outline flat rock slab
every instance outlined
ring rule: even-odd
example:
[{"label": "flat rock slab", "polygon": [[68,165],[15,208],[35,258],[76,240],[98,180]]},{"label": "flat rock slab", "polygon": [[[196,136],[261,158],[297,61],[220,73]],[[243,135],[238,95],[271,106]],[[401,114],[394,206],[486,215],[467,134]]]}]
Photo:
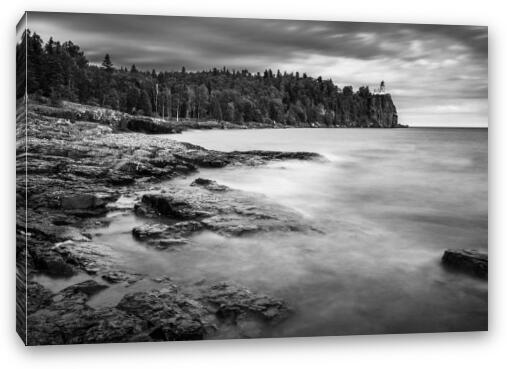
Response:
[{"label": "flat rock slab", "polygon": [[191,184],[192,188],[172,188],[163,193],[145,194],[135,208],[138,214],[153,217],[160,216],[183,221],[171,226],[160,224],[138,227],[133,230],[133,234],[137,239],[172,238],[186,236],[199,231],[208,230],[227,236],[241,236],[258,232],[284,231],[282,232],[294,231],[305,232],[318,230],[295,211],[270,201],[262,195],[236,190],[207,179],[201,179]]},{"label": "flat rock slab", "polygon": [[483,278],[488,278],[488,254],[473,250],[457,249],[455,250],[446,250],[443,255],[442,260],[443,264],[451,268]]}]

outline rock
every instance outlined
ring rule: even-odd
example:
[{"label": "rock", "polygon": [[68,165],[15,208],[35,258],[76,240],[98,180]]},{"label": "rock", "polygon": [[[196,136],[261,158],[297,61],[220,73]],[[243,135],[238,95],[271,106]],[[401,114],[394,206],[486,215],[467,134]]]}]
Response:
[{"label": "rock", "polygon": [[173,248],[177,246],[181,246],[187,244],[188,240],[184,238],[164,238],[162,239],[152,240],[148,242],[150,245],[154,246],[158,249],[163,250],[165,250],[169,248]]},{"label": "rock", "polygon": [[29,315],[27,319],[27,325],[31,328],[27,330],[27,344],[34,345],[93,343],[144,341],[150,340],[147,332],[148,328],[146,322],[136,317],[113,308],[94,309],[86,304],[90,296],[107,287],[90,280],[69,287],[54,295],[49,303],[42,308]]},{"label": "rock", "polygon": [[66,262],[60,253],[56,252],[48,247],[42,245],[38,243],[30,246],[31,250],[31,254],[33,258],[36,268],[45,273],[52,276],[65,277],[69,277],[73,275],[77,272],[74,266]]},{"label": "rock", "polygon": [[291,309],[281,300],[274,299],[268,296],[256,294],[241,286],[225,282],[222,282],[211,286],[202,291],[203,295],[203,299],[217,307],[216,313],[224,318],[232,316],[237,317],[240,315],[245,320],[248,313],[252,313],[268,322],[277,323],[287,318],[291,313]]},{"label": "rock", "polygon": [[145,224],[140,226],[139,226],[132,229],[132,233],[135,238],[142,240],[148,238],[152,238],[163,235],[169,228],[169,225],[161,224]]},{"label": "rock", "polygon": [[174,196],[170,194],[161,195],[157,194],[147,194],[142,197],[141,203],[155,210],[159,214],[163,216],[181,220],[190,219],[195,219],[204,216],[210,215],[209,213],[197,206],[195,206],[190,202],[182,197]]},{"label": "rock", "polygon": [[380,95],[373,95],[369,97],[368,102],[368,111],[369,119],[371,122],[370,127],[391,128],[398,127],[398,117],[397,113],[396,108],[393,102],[390,94],[382,94]]},{"label": "rock", "polygon": [[124,271],[112,270],[113,271],[108,271],[103,274],[101,278],[110,283],[114,284],[124,282],[130,285],[138,281],[144,277],[137,273],[133,273]]},{"label": "rock", "polygon": [[151,134],[160,134],[179,133],[183,130],[167,121],[146,117],[130,117],[120,124],[122,127],[135,132],[141,132]]},{"label": "rock", "polygon": [[160,282],[163,287],[143,292],[127,293],[116,306],[94,309],[87,304],[90,297],[107,287],[92,280],[86,281],[66,288],[56,294],[52,294],[41,286],[32,283],[30,296],[40,296],[29,310],[28,323],[28,344],[33,345],[85,343],[178,340],[190,340],[210,338],[261,337],[269,325],[277,323],[286,317],[290,311],[282,301],[256,294],[242,287],[226,283],[209,286],[203,286],[184,292],[169,282],[167,277],[162,277]]},{"label": "rock", "polygon": [[84,234],[77,228],[75,227],[64,227],[64,228],[61,233],[58,234],[58,237],[62,239],[76,241],[90,241],[91,237]]},{"label": "rock", "polygon": [[107,271],[111,269],[114,259],[111,248],[109,246],[92,242],[84,242],[68,241],[58,243],[50,249],[54,252],[58,253],[66,264],[82,270],[89,274],[96,274],[101,271]]},{"label": "rock", "polygon": [[488,255],[474,250],[456,249],[458,250],[446,250],[443,255],[442,259],[442,263],[448,267],[474,275],[483,278],[488,278]]},{"label": "rock", "polygon": [[200,178],[196,178],[191,184],[191,186],[200,186],[207,189],[211,191],[225,191],[229,190],[229,187],[222,185],[219,184],[215,181],[208,179]]},{"label": "rock", "polygon": [[232,156],[239,156],[244,158],[242,159],[246,161],[253,157],[257,157],[265,161],[280,160],[325,160],[321,155],[317,153],[307,152],[288,152],[272,151],[252,150],[250,151],[234,151],[229,154]]},{"label": "rock", "polygon": [[108,286],[100,284],[94,280],[86,280],[86,281],[76,284],[66,288],[59,292],[57,296],[63,296],[64,298],[70,296],[75,296],[76,294],[83,293],[87,295],[87,296],[91,296],[95,294],[104,289],[108,288]]},{"label": "rock", "polygon": [[[262,196],[248,193],[226,187],[220,191],[209,191],[208,186],[221,186],[212,181],[201,179],[199,183],[204,184],[195,186],[191,189],[171,189],[165,194],[145,194],[135,208],[142,209],[144,214],[157,214],[174,219],[192,221],[195,223],[186,223],[180,222],[171,227],[159,225],[158,226],[142,227],[133,231],[141,235],[145,232],[152,233],[153,238],[175,236],[185,237],[200,230],[207,229],[228,236],[240,236],[252,233],[273,231],[296,232],[318,231],[312,225],[307,223],[300,215],[285,207],[268,201]],[[192,228],[186,232],[178,231],[174,227],[183,228],[184,224]]]},{"label": "rock", "polygon": [[119,196],[105,193],[97,193],[93,194],[81,194],[63,195],[61,198],[61,207],[64,209],[92,209],[105,206],[109,202],[117,200]]},{"label": "rock", "polygon": [[52,297],[53,293],[49,290],[44,287],[40,284],[34,281],[28,281],[26,289],[27,297],[26,301],[27,303],[27,313],[29,314],[33,313],[38,310],[43,308],[48,305],[52,303]]},{"label": "rock", "polygon": [[139,240],[146,241],[151,245],[156,247],[159,249],[165,249],[186,244],[188,241],[186,237],[196,233],[200,231],[204,228],[202,223],[195,221],[182,221],[172,225],[158,224],[148,224],[136,227],[132,229],[133,236]]},{"label": "rock", "polygon": [[175,288],[155,290],[148,292],[139,292],[125,295],[115,308],[119,309],[147,321],[154,328],[149,335],[155,340],[189,340],[204,339],[206,332],[206,326],[211,324],[207,320],[208,312],[203,305],[181,294]]}]

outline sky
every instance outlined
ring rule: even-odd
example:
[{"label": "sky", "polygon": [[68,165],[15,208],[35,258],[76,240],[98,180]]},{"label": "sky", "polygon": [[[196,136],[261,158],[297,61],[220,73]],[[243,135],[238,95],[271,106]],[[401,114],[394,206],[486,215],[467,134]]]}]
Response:
[{"label": "sky", "polygon": [[397,107],[400,123],[416,126],[453,126],[488,127],[488,27],[383,23],[368,23],[290,20],[156,16],[29,12],[28,17],[28,28],[36,32],[46,41],[51,37],[62,42],[70,40],[81,47],[90,62],[99,64],[108,52],[115,65],[129,67],[134,63],[139,69],[180,70],[184,65],[188,71],[227,67],[231,69],[247,69],[251,72],[262,72],[266,69],[305,73],[313,77],[331,78],[338,86],[352,85],[356,89],[361,86],[377,87],[383,79]]}]

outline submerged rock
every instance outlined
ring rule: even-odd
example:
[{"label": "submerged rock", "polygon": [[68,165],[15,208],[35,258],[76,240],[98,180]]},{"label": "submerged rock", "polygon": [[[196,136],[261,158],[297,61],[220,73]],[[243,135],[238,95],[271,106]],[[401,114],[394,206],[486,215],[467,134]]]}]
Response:
[{"label": "submerged rock", "polygon": [[474,250],[457,249],[455,250],[446,250],[443,255],[442,259],[442,263],[447,266],[482,278],[488,278],[488,255],[484,253]]}]

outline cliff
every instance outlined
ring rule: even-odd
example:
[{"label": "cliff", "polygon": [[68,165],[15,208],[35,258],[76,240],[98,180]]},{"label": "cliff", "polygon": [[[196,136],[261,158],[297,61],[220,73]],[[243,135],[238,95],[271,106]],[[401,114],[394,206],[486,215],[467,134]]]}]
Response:
[{"label": "cliff", "polygon": [[398,126],[398,117],[396,108],[393,102],[390,94],[384,94],[382,95],[372,95],[368,100],[369,111],[368,111],[371,127],[389,128],[393,128]]},{"label": "cliff", "polygon": [[375,94],[368,93],[364,94],[357,94],[350,96],[341,96],[339,99],[339,110],[337,120],[340,127],[358,127],[389,128],[402,127],[398,123],[398,118],[397,111],[390,94]]}]

